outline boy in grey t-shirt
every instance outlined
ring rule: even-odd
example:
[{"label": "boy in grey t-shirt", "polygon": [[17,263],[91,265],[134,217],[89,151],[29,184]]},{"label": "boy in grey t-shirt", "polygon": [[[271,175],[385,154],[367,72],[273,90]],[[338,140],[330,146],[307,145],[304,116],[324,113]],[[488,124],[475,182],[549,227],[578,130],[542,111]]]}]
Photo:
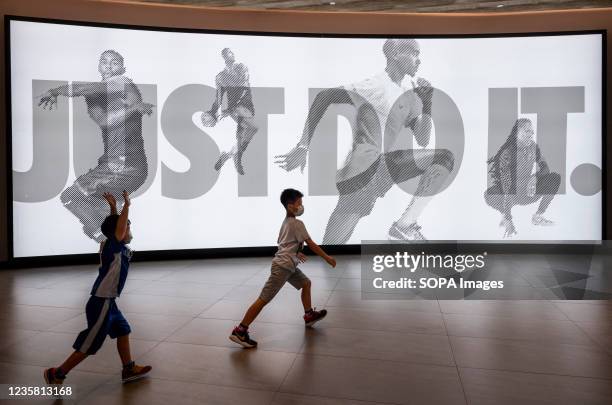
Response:
[{"label": "boy in grey t-shirt", "polygon": [[306,262],[306,257],[302,252],[304,241],[313,252],[321,257],[333,267],[337,266],[334,258],[326,254],[310,237],[302,221],[295,217],[302,215],[304,211],[302,200],[303,195],[300,191],[293,189],[285,189],[281,194],[280,199],[286,211],[286,217],[281,226],[278,239],[278,249],[272,261],[270,276],[264,286],[259,297],[248,309],[241,323],[235,327],[229,339],[247,348],[257,347],[257,342],[249,338],[248,328],[266,304],[270,302],[287,281],[296,289],[301,290],[301,298],[305,313],[304,317],[305,325],[309,327],[325,317],[327,312],[326,310],[317,311],[311,307],[311,280],[297,267],[300,262]]}]

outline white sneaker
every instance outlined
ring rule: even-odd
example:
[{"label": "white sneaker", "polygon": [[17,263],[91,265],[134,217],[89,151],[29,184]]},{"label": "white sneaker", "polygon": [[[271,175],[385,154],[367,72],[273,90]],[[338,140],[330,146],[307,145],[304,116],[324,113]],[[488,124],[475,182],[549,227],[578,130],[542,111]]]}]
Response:
[{"label": "white sneaker", "polygon": [[538,226],[554,226],[555,222],[546,218],[539,214],[534,214],[532,218],[532,224]]},{"label": "white sneaker", "polygon": [[421,227],[415,222],[414,222],[407,227],[402,227],[395,221],[390,228],[388,234],[388,240],[418,240],[427,241],[426,237],[420,232]]}]

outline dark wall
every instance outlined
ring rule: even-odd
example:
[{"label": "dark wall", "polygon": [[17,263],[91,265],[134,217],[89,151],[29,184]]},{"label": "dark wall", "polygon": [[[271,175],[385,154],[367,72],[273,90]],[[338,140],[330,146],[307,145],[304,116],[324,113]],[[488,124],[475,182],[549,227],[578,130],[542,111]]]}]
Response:
[{"label": "dark wall", "polygon": [[[0,32],[2,36],[0,43],[0,254],[0,262],[8,259],[7,177],[6,150],[6,105],[4,15],[11,15],[84,21],[169,27],[254,31],[365,34],[461,34],[506,33],[587,30],[612,30],[612,9],[599,9],[522,13],[434,14],[334,13],[316,12],[248,11],[148,4],[97,0],[3,0],[0,4]],[[606,210],[609,214],[612,176],[606,176]],[[610,76],[612,51],[608,40],[607,49],[606,78]],[[612,215],[606,214],[605,234],[610,235],[612,230]],[[609,123],[612,116],[612,103],[607,103],[604,112]],[[606,99],[610,99],[612,87],[607,80]],[[607,156],[612,155],[612,141],[607,141]],[[611,128],[608,124],[606,139],[612,139]],[[611,167],[611,159],[607,159],[605,170]]]}]

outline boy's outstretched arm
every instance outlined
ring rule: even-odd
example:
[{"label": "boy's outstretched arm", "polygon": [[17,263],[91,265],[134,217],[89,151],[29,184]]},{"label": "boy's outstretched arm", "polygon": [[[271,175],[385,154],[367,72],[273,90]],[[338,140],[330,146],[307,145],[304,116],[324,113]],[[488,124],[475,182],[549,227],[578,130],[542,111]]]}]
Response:
[{"label": "boy's outstretched arm", "polygon": [[123,192],[124,204],[116,226],[115,236],[118,241],[124,240],[127,232],[130,200],[128,193],[124,190]]},{"label": "boy's outstretched arm", "polygon": [[327,254],[324,250],[311,239],[306,239],[305,241],[308,246],[312,252],[316,254],[325,260],[330,266],[335,267],[336,265],[336,260],[332,257]]}]

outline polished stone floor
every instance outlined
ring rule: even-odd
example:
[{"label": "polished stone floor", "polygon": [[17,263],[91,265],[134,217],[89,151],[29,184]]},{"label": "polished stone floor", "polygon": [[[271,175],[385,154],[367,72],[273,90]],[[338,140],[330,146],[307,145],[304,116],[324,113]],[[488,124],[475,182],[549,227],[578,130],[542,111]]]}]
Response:
[{"label": "polished stone floor", "polygon": [[[132,351],[138,362],[154,366],[149,378],[125,385],[120,383],[120,364],[113,340],[107,340],[102,350],[71,372],[65,384],[75,388],[77,402],[85,404],[355,404],[612,404],[612,301],[570,301],[552,300],[524,301],[363,300],[360,291],[360,265],[358,256],[338,256],[338,267],[332,270],[316,257],[300,267],[313,280],[313,305],[329,309],[329,316],[312,330],[304,329],[299,294],[287,285],[251,327],[252,335],[259,343],[257,350],[243,350],[228,340],[230,331],[259,292],[269,272],[269,258],[222,259],[133,263],[124,292],[117,302],[132,326]],[[42,369],[59,364],[69,353],[76,334],[85,326],[84,305],[98,268],[89,265],[0,271],[0,384],[43,385]],[[528,257],[516,268],[530,268]]]}]

